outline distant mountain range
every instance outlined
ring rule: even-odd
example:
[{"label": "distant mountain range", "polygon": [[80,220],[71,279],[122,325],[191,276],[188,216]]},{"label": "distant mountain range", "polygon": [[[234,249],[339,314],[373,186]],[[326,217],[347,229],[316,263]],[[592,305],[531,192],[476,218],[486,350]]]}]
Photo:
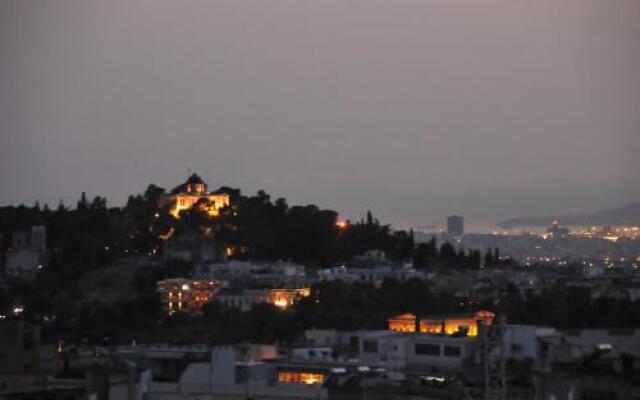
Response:
[{"label": "distant mountain range", "polygon": [[547,226],[551,224],[553,220],[559,220],[562,225],[640,225],[640,200],[621,207],[603,210],[588,214],[570,214],[539,217],[518,217],[507,219],[498,223],[497,226],[506,229],[517,227],[532,226]]}]

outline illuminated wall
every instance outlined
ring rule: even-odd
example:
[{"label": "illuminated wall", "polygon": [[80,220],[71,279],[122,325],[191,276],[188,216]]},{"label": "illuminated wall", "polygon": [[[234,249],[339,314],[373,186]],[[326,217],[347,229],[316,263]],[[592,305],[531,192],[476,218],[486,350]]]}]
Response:
[{"label": "illuminated wall", "polygon": [[403,314],[398,316],[388,319],[388,325],[389,329],[398,332],[415,332],[415,316],[412,314]]},{"label": "illuminated wall", "polygon": [[310,288],[298,288],[296,289],[274,289],[270,290],[269,295],[268,302],[280,308],[286,308],[292,306],[299,298],[304,297],[308,297],[310,294]]},{"label": "illuminated wall", "polygon": [[282,371],[278,373],[278,382],[283,383],[300,383],[310,385],[320,385],[324,383],[325,378],[324,374],[315,372],[298,372]]},{"label": "illuminated wall", "polygon": [[[441,319],[443,318],[422,318],[420,321],[420,332],[438,334],[443,333],[448,334],[452,334],[466,329],[469,336],[478,336],[478,321],[481,321],[488,325],[492,324],[496,315],[488,311],[479,311],[468,316],[456,317]],[[404,314],[388,319],[388,329],[399,332],[415,332],[415,316],[412,314]]]},{"label": "illuminated wall", "polygon": [[218,216],[221,209],[230,205],[229,194],[194,194],[180,193],[172,197],[173,206],[169,212],[173,217],[178,218],[181,211],[188,210],[192,208],[198,201],[204,198],[208,200],[209,204],[204,210],[212,217]]}]

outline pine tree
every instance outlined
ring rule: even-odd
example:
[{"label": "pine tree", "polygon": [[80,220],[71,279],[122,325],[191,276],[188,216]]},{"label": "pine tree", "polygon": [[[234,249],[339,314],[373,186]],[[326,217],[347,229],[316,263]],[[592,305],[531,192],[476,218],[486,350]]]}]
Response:
[{"label": "pine tree", "polygon": [[487,267],[492,266],[494,262],[494,257],[491,248],[488,248],[484,259],[484,265]]},{"label": "pine tree", "polygon": [[59,213],[68,211],[67,210],[67,209],[62,198],[60,198],[59,203],[57,208],[57,212]]},{"label": "pine tree", "polygon": [[366,225],[370,227],[374,225],[374,219],[370,210],[368,210],[366,216]]},{"label": "pine tree", "polygon": [[81,197],[77,204],[77,210],[80,211],[86,211],[89,207],[89,205],[86,197],[86,193],[84,191],[81,193]]}]

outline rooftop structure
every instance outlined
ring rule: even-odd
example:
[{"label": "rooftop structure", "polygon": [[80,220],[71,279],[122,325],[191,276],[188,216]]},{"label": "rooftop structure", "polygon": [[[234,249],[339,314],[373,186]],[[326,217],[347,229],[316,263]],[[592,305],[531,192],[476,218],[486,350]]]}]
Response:
[{"label": "rooftop structure", "polygon": [[[421,333],[446,334],[451,335],[465,332],[467,336],[477,336],[479,331],[479,324],[483,323],[487,325],[491,325],[495,317],[494,313],[487,311],[479,311],[472,314],[466,314],[442,316],[428,316],[421,318],[419,324]],[[408,313],[393,317],[388,320],[388,326],[390,330],[400,332],[415,332],[415,315]]]}]

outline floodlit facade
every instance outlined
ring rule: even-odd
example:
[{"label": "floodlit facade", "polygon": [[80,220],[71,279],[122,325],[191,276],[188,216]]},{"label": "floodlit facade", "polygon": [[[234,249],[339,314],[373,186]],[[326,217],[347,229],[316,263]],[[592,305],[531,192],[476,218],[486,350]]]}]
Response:
[{"label": "floodlit facade", "polygon": [[173,189],[169,198],[171,206],[169,212],[174,218],[179,218],[180,212],[191,209],[196,205],[206,212],[209,216],[214,217],[218,216],[221,209],[230,205],[230,199],[228,193],[212,193],[208,191],[207,185],[198,175],[194,173],[182,184]]},{"label": "floodlit facade", "polygon": [[270,289],[269,295],[268,302],[282,309],[287,308],[291,306],[301,298],[309,296],[311,292],[309,288],[297,288],[295,289]]},{"label": "floodlit facade", "polygon": [[325,373],[320,372],[298,371],[279,371],[277,379],[278,383],[293,383],[309,385],[323,385],[325,378]]},{"label": "floodlit facade", "polygon": [[285,309],[293,305],[300,299],[310,295],[310,288],[285,288],[263,289],[247,289],[241,290],[225,289],[220,292],[218,299],[222,305],[228,308],[238,309],[241,311],[249,311],[255,303],[270,303],[281,309]]},{"label": "floodlit facade", "polygon": [[[479,331],[479,324],[483,323],[487,325],[491,325],[495,317],[494,313],[487,311],[479,311],[472,314],[456,315],[440,317],[426,317],[420,319],[420,333],[427,333],[439,334],[443,333],[449,335],[464,332],[469,336],[477,336]],[[388,320],[388,326],[390,330],[398,332],[415,332],[415,315],[408,313],[393,317]]]}]

